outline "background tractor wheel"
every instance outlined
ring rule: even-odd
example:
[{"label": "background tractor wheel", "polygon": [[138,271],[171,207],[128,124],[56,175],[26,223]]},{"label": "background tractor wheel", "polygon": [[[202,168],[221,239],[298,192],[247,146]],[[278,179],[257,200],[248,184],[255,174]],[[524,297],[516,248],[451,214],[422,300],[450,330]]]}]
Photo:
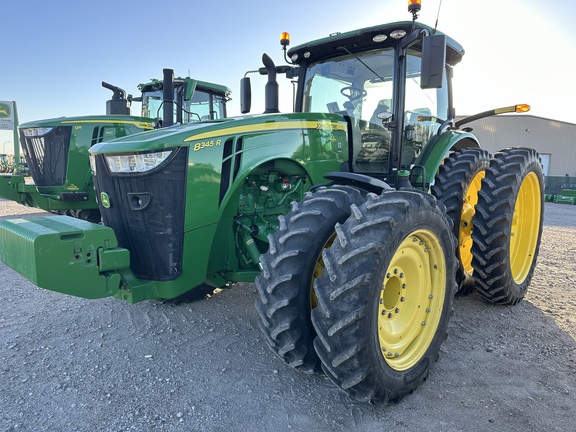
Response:
[{"label": "background tractor wheel", "polygon": [[474,218],[473,245],[472,249],[474,274],[478,291],[483,297],[491,302],[501,304],[516,304],[524,297],[531,279],[537,259],[542,231],[544,196],[542,167],[537,153],[534,149],[520,148],[508,148],[497,153],[492,160],[483,180]]},{"label": "background tractor wheel", "polygon": [[259,324],[269,346],[287,364],[308,373],[319,369],[319,361],[313,347],[313,341],[315,334],[310,318],[310,312],[317,302],[312,290],[313,281],[323,272],[322,250],[330,246],[335,236],[334,229],[337,222],[343,223],[350,215],[350,204],[363,201],[363,196],[359,190],[349,186],[335,186],[331,188],[321,188],[313,193],[307,192],[302,202],[292,204],[292,210],[285,216],[279,216],[280,226],[278,231],[268,237],[270,244],[268,252],[261,256],[260,261],[262,272],[255,281],[258,292],[256,307],[260,317]]},{"label": "background tractor wheel", "polygon": [[424,381],[445,337],[456,288],[455,278],[456,266],[455,250],[456,244],[450,221],[446,216],[444,206],[431,195],[416,191],[386,191],[381,195],[369,194],[367,202],[359,207],[352,206],[352,216],[341,226],[336,226],[337,237],[329,250],[324,251],[325,272],[314,283],[319,305],[312,311],[312,321],[317,334],[313,345],[321,360],[323,370],[332,381],[357,400],[379,404],[398,401]]},{"label": "background tractor wheel", "polygon": [[458,241],[457,256],[459,263],[457,271],[458,295],[467,295],[474,290],[474,284],[471,247],[472,243],[473,218],[482,180],[485,174],[485,170],[489,165],[491,156],[488,151],[478,148],[467,148],[454,152],[445,159],[436,176],[431,190],[433,195],[446,206],[447,214],[453,222],[453,231]]}]

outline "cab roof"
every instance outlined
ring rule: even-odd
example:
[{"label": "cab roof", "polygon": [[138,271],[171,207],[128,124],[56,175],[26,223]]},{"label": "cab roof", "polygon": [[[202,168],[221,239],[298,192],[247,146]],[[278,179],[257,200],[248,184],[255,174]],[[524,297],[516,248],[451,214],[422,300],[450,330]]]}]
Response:
[{"label": "cab roof", "polygon": [[[336,33],[324,38],[293,47],[288,51],[288,55],[291,59],[294,54],[299,54],[295,63],[301,63],[304,59],[303,54],[308,51],[311,55],[305,60],[310,61],[315,61],[340,55],[343,53],[342,46],[351,52],[361,52],[394,45],[398,40],[388,37],[392,31],[400,29],[406,31],[406,35],[411,33],[414,23],[411,21],[403,21],[378,25],[342,33]],[[426,30],[432,34],[436,34],[445,35],[447,48],[446,53],[446,60],[448,64],[453,65],[457,64],[462,58],[464,51],[463,47],[457,42],[443,33],[435,30],[429,26],[416,22],[415,28],[421,30]],[[383,42],[374,42],[373,38],[377,35],[386,35],[387,37]]]},{"label": "cab roof", "polygon": [[[229,97],[232,91],[227,86],[209,82],[199,80],[195,80],[196,82],[196,89],[224,96]],[[162,90],[162,80],[152,79],[147,83],[142,83],[137,86],[140,91],[149,90]],[[184,83],[185,79],[179,77],[174,79],[175,85]]]}]

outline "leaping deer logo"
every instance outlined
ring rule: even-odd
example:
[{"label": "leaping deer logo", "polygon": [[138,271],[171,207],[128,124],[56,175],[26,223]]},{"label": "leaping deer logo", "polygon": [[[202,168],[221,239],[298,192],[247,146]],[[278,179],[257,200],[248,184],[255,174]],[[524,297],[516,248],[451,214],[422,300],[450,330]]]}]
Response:
[{"label": "leaping deer logo", "polygon": [[10,117],[11,113],[10,114],[10,109],[9,105],[0,103],[0,118],[9,117]]}]

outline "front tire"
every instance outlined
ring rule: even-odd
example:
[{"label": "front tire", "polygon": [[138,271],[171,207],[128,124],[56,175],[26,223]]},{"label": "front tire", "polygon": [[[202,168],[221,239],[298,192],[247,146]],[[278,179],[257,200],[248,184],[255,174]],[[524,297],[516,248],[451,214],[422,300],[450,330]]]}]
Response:
[{"label": "front tire", "polygon": [[312,321],[317,333],[314,346],[321,360],[323,370],[332,381],[357,400],[379,404],[398,401],[424,381],[445,337],[456,288],[455,278],[456,264],[455,252],[456,242],[443,205],[430,195],[416,191],[387,191],[379,196],[369,193],[367,202],[359,207],[352,206],[352,216],[341,226],[336,226],[337,237],[331,249],[324,251],[325,272],[314,283],[319,306],[312,311]]},{"label": "front tire", "polygon": [[478,148],[467,148],[453,152],[440,167],[431,190],[432,194],[446,206],[448,216],[453,222],[453,232],[458,240],[457,256],[459,264],[457,270],[458,295],[466,295],[474,291],[474,284],[471,247],[472,243],[473,218],[478,200],[478,193],[481,188],[482,180],[485,175],[485,170],[489,167],[491,156],[488,151]]},{"label": "front tire", "polygon": [[280,227],[278,231],[268,237],[270,246],[268,252],[260,256],[261,275],[256,278],[255,283],[259,294],[255,304],[260,317],[259,325],[270,348],[287,364],[306,373],[311,373],[319,369],[319,360],[313,348],[313,341],[315,334],[310,318],[310,311],[317,304],[312,288],[313,281],[323,272],[322,250],[330,246],[335,236],[334,229],[337,222],[343,223],[350,216],[350,207],[352,203],[360,203],[363,199],[363,195],[358,189],[347,186],[335,186],[331,188],[321,188],[313,193],[308,192],[300,203],[292,202],[292,210],[285,216],[279,216]]},{"label": "front tire", "polygon": [[544,201],[544,180],[541,163],[538,154],[535,150],[526,148],[507,148],[494,155],[482,184],[474,218],[473,247],[473,266],[475,270],[476,288],[480,295],[492,303],[513,305],[519,302],[526,294],[536,263],[542,232]]}]

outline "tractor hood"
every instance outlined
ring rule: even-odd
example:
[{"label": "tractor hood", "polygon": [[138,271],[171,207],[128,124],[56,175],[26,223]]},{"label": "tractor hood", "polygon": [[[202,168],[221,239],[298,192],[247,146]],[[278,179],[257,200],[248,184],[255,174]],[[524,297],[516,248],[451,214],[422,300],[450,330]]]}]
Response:
[{"label": "tractor hood", "polygon": [[132,124],[143,129],[154,129],[154,120],[145,117],[122,115],[94,115],[92,116],[60,117],[55,118],[32,121],[20,124],[17,129],[21,130],[31,128],[40,128],[73,125],[84,125],[88,126],[91,124],[105,125],[110,124]]},{"label": "tractor hood", "polygon": [[291,113],[287,114],[264,114],[232,117],[216,121],[201,122],[182,125],[177,125],[152,131],[144,132],[96,144],[90,148],[91,155],[111,153],[117,154],[152,151],[183,146],[195,145],[198,150],[198,144],[202,148],[212,147],[212,141],[217,142],[217,138],[246,134],[255,134],[282,129],[322,129],[325,122],[329,125],[331,121],[345,122],[344,118],[340,115],[332,114],[304,113]]}]

